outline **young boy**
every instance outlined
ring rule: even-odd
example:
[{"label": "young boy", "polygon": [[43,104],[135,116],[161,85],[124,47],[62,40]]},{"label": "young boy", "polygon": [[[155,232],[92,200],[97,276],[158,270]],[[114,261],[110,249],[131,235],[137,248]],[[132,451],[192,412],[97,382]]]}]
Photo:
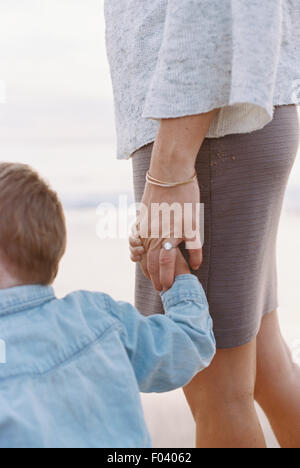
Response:
[{"label": "young boy", "polygon": [[51,286],[56,276],[66,245],[66,231],[63,210],[56,194],[27,165],[0,163],[0,341],[6,345],[6,364],[0,364],[0,448],[41,448],[150,447],[151,443],[144,419],[139,392],[164,392],[186,385],[194,375],[210,364],[215,352],[215,343],[206,299],[202,288],[197,279],[191,275],[184,260],[178,256],[178,276],[173,287],[162,295],[166,316],[143,317],[129,304],[115,301],[103,293],[76,292],[61,300],[57,299]]}]

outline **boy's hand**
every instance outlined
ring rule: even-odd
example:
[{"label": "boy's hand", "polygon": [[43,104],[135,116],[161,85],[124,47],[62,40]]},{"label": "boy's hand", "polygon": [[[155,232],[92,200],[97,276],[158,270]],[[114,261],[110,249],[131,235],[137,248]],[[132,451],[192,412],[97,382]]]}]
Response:
[{"label": "boy's hand", "polygon": [[[132,235],[129,240],[130,248],[131,260],[136,263],[140,262],[143,270],[143,263],[146,259],[146,251],[142,244],[142,240],[136,235]],[[190,269],[179,248],[176,248],[176,257],[175,276],[186,274],[191,274]]]},{"label": "boy's hand", "polygon": [[137,263],[142,261],[142,257],[146,254],[146,251],[139,236],[135,234],[133,234],[129,237],[130,257],[132,262]]}]

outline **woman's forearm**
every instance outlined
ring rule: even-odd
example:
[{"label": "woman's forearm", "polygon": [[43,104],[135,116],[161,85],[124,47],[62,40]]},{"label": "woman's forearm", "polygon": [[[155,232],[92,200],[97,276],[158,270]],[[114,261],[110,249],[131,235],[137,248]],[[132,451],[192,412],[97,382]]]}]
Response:
[{"label": "woman's forearm", "polygon": [[[180,245],[182,241],[187,241],[186,245],[190,252],[190,266],[195,270],[200,267],[202,259],[201,243],[197,232],[200,228],[196,214],[196,207],[200,200],[200,195],[198,181],[194,180],[193,183],[169,188],[161,187],[147,182],[141,204],[148,209],[141,211],[139,222],[139,228],[146,254],[142,260],[142,267],[146,276],[152,280],[155,288],[159,291],[166,290],[172,286],[175,277],[176,261],[175,249],[167,251],[161,248],[165,238],[171,240],[174,247]],[[206,136],[216,110],[209,113],[173,119],[165,119],[161,121],[160,128],[154,145],[150,167],[151,176],[160,180],[168,182],[180,182],[189,179],[194,175],[196,159],[203,141]],[[170,207],[179,204],[183,207],[189,204],[192,208],[192,215],[183,217],[183,212],[172,220],[168,218],[170,222],[170,228],[168,232],[162,228],[160,213],[156,218],[152,211],[152,206],[164,203]],[[163,233],[159,239],[155,236],[149,235],[149,219],[151,219],[151,226],[159,226],[159,232]],[[166,218],[170,213],[165,212],[165,224],[167,225]],[[191,235],[195,232],[195,236]]]},{"label": "woman's forearm", "polygon": [[153,177],[168,181],[175,181],[187,179],[193,175],[196,159],[201,146],[206,136],[213,118],[217,110],[209,112],[209,113],[172,119],[162,119],[159,130],[154,146],[151,161],[150,172]]}]

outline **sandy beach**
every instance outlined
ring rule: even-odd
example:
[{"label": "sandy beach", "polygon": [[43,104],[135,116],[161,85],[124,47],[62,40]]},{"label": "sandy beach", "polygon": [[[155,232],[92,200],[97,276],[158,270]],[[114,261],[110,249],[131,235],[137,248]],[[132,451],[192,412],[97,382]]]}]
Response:
[{"label": "sandy beach", "polygon": [[[134,288],[134,267],[128,259],[128,249],[126,240],[99,240],[96,235],[96,225],[97,221],[96,210],[90,210],[67,211],[68,232],[69,240],[67,253],[63,261],[61,270],[55,285],[58,296],[62,296],[76,289],[86,289],[107,292],[117,299],[133,302]],[[294,254],[300,250],[300,217],[284,210],[282,218],[278,242],[278,265],[280,292],[280,317],[283,332],[290,346],[295,349],[295,359],[300,359],[300,315],[299,311],[300,297],[299,279],[300,261],[300,256]],[[151,432],[154,447],[159,448],[190,448],[194,446],[195,432],[194,423],[181,390],[162,395],[141,395],[147,422]],[[263,413],[259,410],[260,415],[268,443],[269,448],[278,448],[277,443]]]}]

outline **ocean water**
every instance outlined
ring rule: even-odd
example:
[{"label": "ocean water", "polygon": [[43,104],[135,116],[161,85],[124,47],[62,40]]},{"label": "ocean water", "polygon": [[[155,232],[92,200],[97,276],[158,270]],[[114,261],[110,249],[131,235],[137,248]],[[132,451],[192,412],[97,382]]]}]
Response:
[{"label": "ocean water", "polygon": [[[5,160],[29,163],[48,179],[61,196],[66,209],[82,209],[95,207],[103,201],[118,203],[118,195],[128,194],[132,198],[131,162],[126,161],[116,162],[112,88],[105,49],[105,25],[103,13],[103,0],[52,0],[48,3],[37,0],[3,0],[1,5],[0,28],[0,42],[5,45],[5,53],[0,54],[0,160]],[[286,201],[286,208],[300,213],[300,159],[298,158],[289,185]]]},{"label": "ocean water", "polygon": [[92,143],[80,142],[76,144],[53,144],[21,146],[19,148],[8,146],[2,153],[2,160],[25,163],[30,165],[41,173],[41,174],[53,187],[57,191],[63,202],[65,209],[84,209],[96,207],[103,202],[107,202],[117,205],[120,195],[127,195],[129,200],[133,202],[131,165],[131,161],[117,161],[115,155],[115,148],[114,143]]},{"label": "ocean water", "polygon": [[[115,145],[113,140],[104,143],[100,142],[59,143],[55,144],[51,143],[38,144],[8,145],[2,152],[1,160],[23,162],[31,165],[43,175],[58,192],[63,202],[65,209],[77,209],[96,208],[101,202],[107,202],[118,205],[120,195],[127,195],[129,203],[133,201],[133,188],[131,169],[131,161],[117,161],[115,155]],[[288,186],[284,209],[300,215],[300,151],[299,153]]]}]

